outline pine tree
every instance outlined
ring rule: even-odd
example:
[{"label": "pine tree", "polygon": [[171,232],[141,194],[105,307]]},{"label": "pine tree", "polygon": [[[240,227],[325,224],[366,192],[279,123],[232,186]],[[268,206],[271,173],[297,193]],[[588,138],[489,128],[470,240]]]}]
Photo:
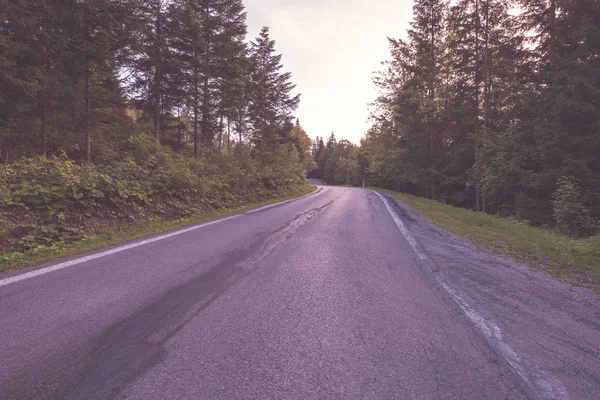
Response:
[{"label": "pine tree", "polygon": [[[39,122],[47,96],[47,87],[48,82],[46,78],[48,70],[46,61],[47,45],[49,37],[47,25],[42,26],[43,16],[39,11],[27,6],[8,1],[1,1],[0,6],[0,136],[3,145],[2,151],[8,151],[7,147],[16,153],[27,154],[29,149],[21,149],[22,144],[34,139],[27,136],[27,132],[39,131],[38,135],[41,146],[36,146],[36,152],[47,155],[47,148],[45,124],[42,130],[31,121]],[[34,30],[38,30],[38,34],[35,38],[30,34]],[[44,2],[40,8],[46,7]]]},{"label": "pine tree", "polygon": [[436,169],[440,161],[436,153],[438,150],[441,126],[439,119],[439,90],[442,84],[440,77],[444,35],[446,2],[442,0],[416,0],[413,7],[414,19],[408,33],[414,57],[413,76],[414,90],[420,92],[418,101],[422,119],[420,122],[423,126],[421,134],[427,136],[428,144],[428,166],[423,172],[423,178],[429,185],[430,198],[436,199],[436,188],[438,179]]},{"label": "pine tree", "polygon": [[[451,73],[450,95],[447,126],[450,127],[450,140],[461,148],[456,153],[460,158],[449,156],[450,163],[444,174],[448,176],[462,176],[462,182],[467,183],[476,190],[472,194],[466,186],[456,195],[465,198],[474,194],[474,205],[476,210],[485,211],[487,203],[497,198],[498,193],[491,184],[490,171],[490,150],[494,145],[499,127],[503,124],[509,124],[507,118],[515,104],[512,99],[522,86],[522,68],[521,59],[523,55],[518,50],[523,39],[514,23],[514,18],[509,15],[506,3],[498,0],[464,0],[451,8],[448,20],[447,46],[450,56],[449,60]],[[460,205],[468,206],[469,201]]]},{"label": "pine tree", "polygon": [[218,28],[216,52],[215,56],[219,67],[215,70],[216,76],[217,107],[221,122],[219,128],[218,145],[220,151],[223,140],[223,120],[225,117],[227,124],[228,146],[230,133],[230,123],[234,118],[236,103],[243,98],[247,64],[246,60],[247,54],[245,39],[247,31],[246,22],[246,14],[241,0],[229,0],[225,5],[222,15],[222,28]]},{"label": "pine tree", "polygon": [[306,173],[310,173],[316,168],[316,164],[313,157],[312,153],[313,149],[313,144],[306,132],[300,124],[300,121],[297,119],[295,124],[290,133],[291,141],[294,145],[299,156],[300,162],[303,168]]},{"label": "pine tree", "polygon": [[291,76],[289,72],[282,73],[281,55],[275,53],[275,41],[270,38],[268,27],[263,27],[258,37],[251,44],[250,52],[251,66],[249,93],[249,109],[250,121],[253,127],[252,142],[261,148],[268,147],[274,144],[280,143],[285,131],[283,127],[291,121],[292,113],[298,106],[300,99],[300,95],[291,95],[295,87],[290,81]]},{"label": "pine tree", "polygon": [[138,101],[137,105],[145,111],[152,119],[152,134],[160,144],[162,140],[162,130],[165,110],[169,108],[165,102],[165,94],[168,90],[167,81],[170,66],[170,61],[173,57],[172,49],[169,45],[169,33],[168,28],[171,24],[172,16],[166,0],[139,0],[138,6],[133,9],[137,40],[134,46],[134,52],[131,65],[133,78],[131,89]]},{"label": "pine tree", "polygon": [[[179,0],[173,4],[174,22],[176,33],[174,43],[181,76],[180,81],[184,89],[190,95],[187,103],[191,105],[194,131],[194,154],[198,157],[200,144],[209,150],[214,146],[215,131],[218,131],[218,144],[222,145],[223,121],[227,117],[227,125],[232,118],[232,111],[236,99],[241,96],[240,82],[243,76],[242,68],[245,51],[244,39],[246,34],[246,28],[244,7],[240,0]],[[201,138],[198,132],[201,127]],[[219,121],[218,126],[215,120]]]},{"label": "pine tree", "polygon": [[557,188],[557,182],[562,177],[573,177],[581,182],[582,200],[597,219],[600,215],[600,210],[598,206],[599,168],[594,160],[600,149],[597,122],[600,118],[599,87],[600,67],[597,56],[599,49],[597,38],[600,20],[600,5],[594,0],[576,1],[549,0],[541,1],[521,0],[520,5],[524,11],[520,19],[523,28],[532,32],[532,57],[535,63],[534,73],[530,77],[533,87],[520,108],[521,118],[514,130],[512,139],[521,145],[517,155],[525,161],[518,164],[519,183],[516,187],[519,193],[515,200],[516,212],[521,216],[537,223],[551,223],[552,207],[550,197]]},{"label": "pine tree", "polygon": [[71,45],[73,56],[73,64],[78,68],[70,74],[77,77],[81,82],[83,97],[83,115],[84,147],[85,159],[90,163],[92,155],[91,144],[94,121],[92,112],[95,107],[102,108],[120,103],[122,98],[116,77],[119,68],[123,66],[120,51],[130,43],[130,37],[125,27],[129,24],[128,2],[114,2],[107,0],[86,0],[77,3],[74,9],[74,17],[75,21]]},{"label": "pine tree", "polygon": [[322,137],[317,136],[312,143],[312,147],[311,154],[312,152],[312,157],[316,164],[315,169],[311,172],[309,176],[313,178],[318,178],[316,179],[322,178],[323,169],[323,165],[321,161],[325,150],[325,145]]}]

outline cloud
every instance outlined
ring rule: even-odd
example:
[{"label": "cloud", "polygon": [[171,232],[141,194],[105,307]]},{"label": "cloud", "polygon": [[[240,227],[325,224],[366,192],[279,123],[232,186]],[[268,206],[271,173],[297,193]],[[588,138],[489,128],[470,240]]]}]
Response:
[{"label": "cloud", "polygon": [[246,0],[250,36],[255,36],[263,25],[269,26],[278,52],[283,54],[283,63],[286,70],[292,72],[292,78],[302,96],[301,104],[297,114],[310,136],[326,136],[334,130],[338,138],[346,138],[357,143],[367,129],[368,103],[374,100],[376,94],[371,81],[372,73],[379,69],[381,61],[388,58],[387,36],[399,37],[404,35],[412,15],[412,1],[392,0],[307,0]]}]

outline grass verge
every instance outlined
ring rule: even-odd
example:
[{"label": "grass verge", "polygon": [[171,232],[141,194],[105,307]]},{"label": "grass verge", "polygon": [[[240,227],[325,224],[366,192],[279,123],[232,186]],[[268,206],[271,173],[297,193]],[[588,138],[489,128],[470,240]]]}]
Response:
[{"label": "grass verge", "polygon": [[90,233],[80,240],[72,243],[59,243],[50,247],[46,247],[23,253],[19,252],[6,253],[0,256],[0,272],[10,271],[88,252],[109,246],[173,230],[229,214],[280,202],[302,196],[315,191],[317,187],[311,186],[308,189],[286,197],[271,199],[263,202],[250,204],[236,208],[224,209],[210,213],[202,213],[175,220],[166,220],[159,218],[150,219],[142,222],[125,224],[117,229],[105,229]]},{"label": "grass verge", "polygon": [[566,278],[574,282],[600,286],[600,237],[585,239],[578,239],[563,235],[553,230],[535,227],[516,221],[455,207],[435,201],[378,188],[371,189],[391,195],[395,199],[405,203],[446,230],[532,266],[549,272],[555,276]]}]

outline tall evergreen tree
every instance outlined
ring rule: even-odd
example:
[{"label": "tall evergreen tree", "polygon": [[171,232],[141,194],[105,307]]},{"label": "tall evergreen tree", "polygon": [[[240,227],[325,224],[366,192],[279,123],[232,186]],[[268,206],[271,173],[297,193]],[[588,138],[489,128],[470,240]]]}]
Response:
[{"label": "tall evergreen tree", "polygon": [[280,142],[285,135],[283,127],[291,121],[292,113],[298,106],[300,99],[300,95],[292,95],[295,85],[290,82],[291,72],[282,72],[281,55],[276,53],[275,46],[275,41],[270,38],[268,27],[263,27],[258,37],[251,44],[250,52],[251,66],[251,75],[249,91],[249,107],[250,121],[253,127],[252,141],[259,147],[269,146]]},{"label": "tall evergreen tree", "polygon": [[168,81],[169,75],[175,74],[173,65],[170,61],[173,57],[172,48],[170,44],[171,37],[169,30],[173,16],[166,0],[139,0],[137,6],[133,9],[136,32],[136,40],[131,64],[132,78],[131,90],[139,105],[152,120],[152,134],[160,143],[162,139],[162,131],[165,111],[169,109],[169,105],[165,101],[169,90]]},{"label": "tall evergreen tree", "polygon": [[561,1],[555,0],[539,1],[521,0],[520,5],[524,11],[520,18],[523,27],[532,33],[531,54],[536,66],[529,78],[533,86],[520,108],[520,117],[511,136],[512,141],[518,142],[521,150],[514,155],[522,162],[508,161],[517,165],[518,183],[513,187],[516,193],[514,206],[518,214],[537,223],[551,223],[552,207],[551,196],[557,189],[557,183],[561,177],[572,177],[581,182],[581,199],[595,217],[600,216],[598,197],[600,185],[600,170],[594,156],[599,150],[598,121],[600,117],[599,88],[600,65],[597,55],[599,50],[598,37],[600,18],[600,5],[595,1]]},{"label": "tall evergreen tree", "polygon": [[[371,182],[487,212],[498,212],[546,225],[553,224],[552,218],[560,218],[560,226],[573,228],[579,220],[590,223],[579,232],[592,232],[599,215],[600,174],[594,153],[599,152],[598,46],[599,6],[596,1],[548,0],[519,0],[515,2],[521,13],[514,16],[509,8],[514,4],[496,0],[460,0],[447,7],[443,1],[423,0],[414,3],[414,19],[406,41],[390,40],[390,59],[374,80],[381,93],[374,104],[373,123],[350,164]],[[573,208],[590,214],[573,216],[565,202],[573,202]]]},{"label": "tall evergreen tree", "polygon": [[[181,75],[180,81],[184,89],[190,95],[187,103],[191,105],[194,134],[194,153],[198,157],[200,144],[209,149],[214,146],[215,131],[219,132],[219,144],[222,143],[223,118],[230,116],[236,96],[241,96],[239,85],[242,75],[241,67],[245,52],[246,16],[242,2],[238,0],[179,0],[173,4],[176,30],[174,45]],[[221,121],[217,126],[216,119]],[[199,135],[200,127],[202,135]]]},{"label": "tall evergreen tree", "polygon": [[129,34],[126,28],[129,22],[129,12],[131,4],[126,1],[116,2],[105,0],[87,0],[76,3],[74,8],[73,35],[71,42],[72,51],[74,56],[72,65],[77,68],[69,75],[79,77],[83,97],[82,106],[82,113],[83,146],[86,160],[90,163],[92,155],[92,132],[95,122],[93,112],[93,108],[105,108],[109,105],[119,104],[122,99],[120,87],[116,77],[124,62],[122,49],[131,43]]},{"label": "tall evergreen tree", "polygon": [[[427,168],[423,168],[422,175],[423,183],[427,182],[431,199],[436,197],[436,187],[439,179],[436,172],[440,160],[438,156],[442,128],[439,114],[440,104],[441,73],[445,20],[447,3],[442,0],[416,0],[413,6],[414,19],[408,32],[414,59],[412,73],[414,78],[410,84],[419,98],[415,99],[419,106],[419,112],[416,117],[421,119],[418,123],[421,127],[418,134],[426,137],[428,142]],[[411,120],[410,124],[417,123],[412,117],[406,116]],[[426,155],[421,153],[421,157]]]}]

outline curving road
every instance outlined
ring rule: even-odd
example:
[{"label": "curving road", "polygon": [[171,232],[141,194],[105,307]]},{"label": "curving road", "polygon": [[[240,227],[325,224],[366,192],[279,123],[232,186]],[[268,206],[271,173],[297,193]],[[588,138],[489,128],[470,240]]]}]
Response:
[{"label": "curving road", "polygon": [[[59,264],[0,276],[0,398],[5,399],[463,399],[594,398],[600,386],[598,356],[591,345],[600,328],[579,298],[564,297],[560,306],[569,308],[558,317],[535,311],[535,288],[544,289],[546,305],[553,294],[562,295],[563,286],[516,266],[490,269],[493,255],[467,255],[474,266],[482,256],[482,270],[455,262],[476,249],[428,231],[436,231],[406,210],[398,210],[375,193],[361,189],[322,187],[314,194],[281,204],[217,220],[165,237],[157,237]],[[545,337],[541,323],[526,312],[534,312],[552,328]],[[496,299],[502,296],[516,302],[523,295],[521,309]],[[521,286],[524,273],[531,277],[530,290]],[[582,292],[594,308],[598,298]],[[573,324],[566,333],[558,329],[565,324]]]}]

